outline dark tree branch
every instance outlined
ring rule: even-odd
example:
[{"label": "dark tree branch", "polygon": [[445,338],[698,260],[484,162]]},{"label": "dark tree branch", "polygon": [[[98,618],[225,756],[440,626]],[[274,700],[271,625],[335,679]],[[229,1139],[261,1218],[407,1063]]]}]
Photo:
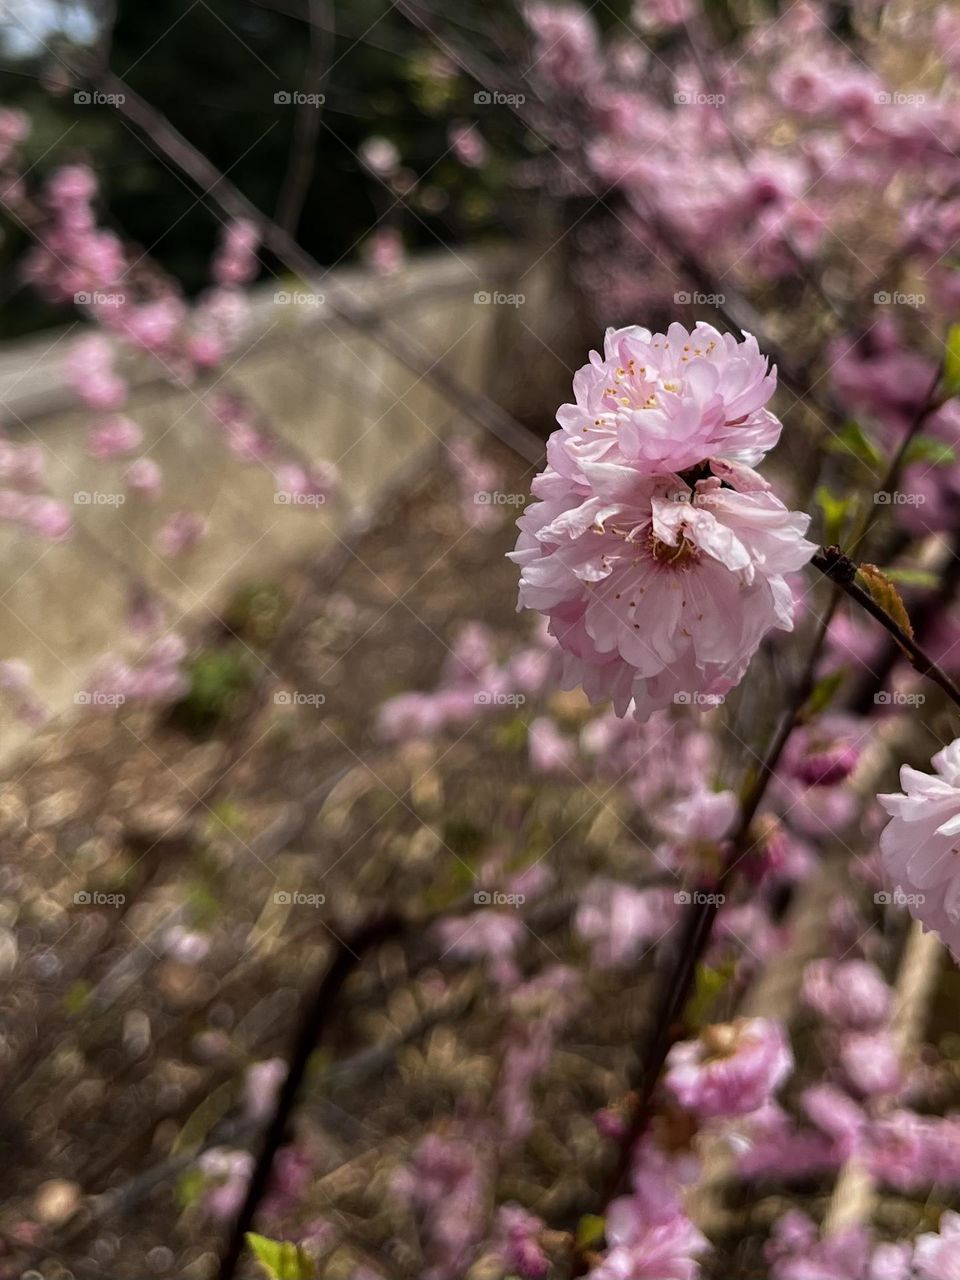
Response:
[{"label": "dark tree branch", "polygon": [[858,565],[835,546],[821,549],[810,562],[833,582],[848,596],[883,626],[904,652],[916,671],[938,685],[956,705],[960,708],[960,690],[954,682],[926,653],[890,614],[865,590],[857,583]]},{"label": "dark tree branch", "polygon": [[253,1170],[244,1200],[223,1253],[217,1280],[233,1280],[245,1247],[246,1234],[254,1227],[257,1210],[268,1190],[275,1157],[287,1137],[288,1129],[312,1055],[330,1018],[344,984],[369,950],[403,930],[404,922],[396,915],[386,914],[371,921],[350,935],[349,941],[339,940],[311,998],[306,1002],[287,1057],[288,1069],[264,1137],[262,1147]]}]

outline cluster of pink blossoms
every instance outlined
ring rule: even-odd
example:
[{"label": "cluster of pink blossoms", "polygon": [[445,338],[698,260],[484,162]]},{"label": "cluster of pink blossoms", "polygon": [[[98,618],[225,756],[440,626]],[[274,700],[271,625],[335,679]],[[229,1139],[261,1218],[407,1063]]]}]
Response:
[{"label": "cluster of pink blossoms", "polygon": [[764,636],[772,629],[793,629],[793,596],[784,576],[805,566],[816,548],[803,537],[810,517],[787,509],[753,468],[777,442],[782,424],[765,407],[775,389],[775,376],[751,335],[741,341],[702,322],[689,331],[675,322],[664,336],[636,326],[607,332],[602,356],[596,351],[574,379],[575,403],[562,406],[557,415],[560,426],[548,442],[548,464],[531,486],[536,498],[518,522],[521,533],[512,558],[521,566],[520,607],[544,612],[565,656],[564,682],[569,688],[581,683],[591,700],[612,699],[620,716],[632,705],[639,720],[674,701],[689,702],[701,696],[721,697],[739,682]]}]

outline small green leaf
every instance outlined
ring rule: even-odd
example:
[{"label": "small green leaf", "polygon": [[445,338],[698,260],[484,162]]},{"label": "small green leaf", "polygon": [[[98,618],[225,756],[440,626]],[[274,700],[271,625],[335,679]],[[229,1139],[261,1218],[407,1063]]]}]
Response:
[{"label": "small green leaf", "polygon": [[278,1242],[254,1233],[247,1233],[246,1240],[269,1280],[315,1280],[316,1271],[313,1263],[300,1247],[291,1242]]},{"label": "small green leaf", "polygon": [[924,462],[934,465],[947,465],[956,461],[956,452],[951,446],[942,441],[926,435],[917,435],[909,444],[904,455],[904,464],[908,465],[913,463]]},{"label": "small green leaf", "polygon": [[907,586],[927,588],[937,588],[940,584],[940,577],[932,571],[905,567],[890,567],[883,570],[886,577],[892,582]]},{"label": "small green leaf", "polygon": [[806,720],[818,714],[828,706],[842,683],[847,673],[845,667],[822,678],[816,685],[802,711],[800,718]]},{"label": "small green leaf", "polygon": [[204,1174],[198,1169],[191,1169],[184,1173],[177,1182],[175,1190],[175,1197],[178,1204],[181,1208],[187,1208],[196,1203],[208,1185],[208,1181]]},{"label": "small green leaf", "polygon": [[526,750],[528,731],[525,722],[519,717],[514,717],[498,724],[495,731],[494,740],[498,749],[506,753],[518,754]]},{"label": "small green leaf", "polygon": [[839,433],[830,440],[828,447],[831,452],[851,454],[871,466],[883,465],[884,455],[858,422],[850,420]]},{"label": "small green leaf", "polygon": [[956,395],[960,390],[960,324],[953,324],[947,332],[946,349],[944,360],[943,380],[944,390],[950,395]]},{"label": "small green leaf", "polygon": [[822,541],[828,544],[841,542],[844,523],[851,510],[852,505],[850,497],[836,497],[824,486],[820,486],[815,493],[815,500],[823,515],[823,522],[824,528]]},{"label": "small green leaf", "polygon": [[595,1247],[602,1242],[605,1232],[605,1218],[598,1215],[588,1214],[582,1216],[578,1223],[576,1233],[576,1242],[580,1250],[590,1249]]},{"label": "small green leaf", "polygon": [[735,961],[731,958],[716,967],[702,964],[697,967],[695,989],[686,1009],[685,1020],[693,1027],[699,1029],[705,1022],[709,1013],[716,1001],[723,993],[732,981],[736,967]]}]

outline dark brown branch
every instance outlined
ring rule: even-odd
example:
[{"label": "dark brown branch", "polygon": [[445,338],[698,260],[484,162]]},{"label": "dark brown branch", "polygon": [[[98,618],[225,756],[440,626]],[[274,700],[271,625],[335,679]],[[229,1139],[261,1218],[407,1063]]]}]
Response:
[{"label": "dark brown branch", "polygon": [[287,1059],[288,1069],[263,1140],[263,1144],[248,1185],[246,1195],[223,1254],[217,1280],[233,1280],[245,1247],[246,1234],[253,1228],[257,1211],[268,1190],[275,1158],[286,1137],[291,1119],[311,1057],[327,1024],[344,984],[368,951],[404,929],[404,922],[397,915],[387,914],[373,920],[350,935],[349,941],[340,940],[316,987],[315,993],[305,1005]]},{"label": "dark brown branch", "polygon": [[926,653],[917,643],[873,597],[856,582],[858,566],[836,546],[819,550],[810,562],[840,588],[845,594],[879,622],[886,629],[906,655],[916,671],[941,687],[956,705],[960,708],[960,690],[954,682]]}]

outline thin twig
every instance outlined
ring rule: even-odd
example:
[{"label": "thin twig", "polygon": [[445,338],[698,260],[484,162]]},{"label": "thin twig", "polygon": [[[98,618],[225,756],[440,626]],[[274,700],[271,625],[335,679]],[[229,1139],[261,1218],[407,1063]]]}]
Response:
[{"label": "thin twig", "polygon": [[239,1212],[223,1254],[217,1280],[233,1280],[245,1246],[246,1235],[253,1228],[258,1208],[268,1190],[275,1158],[287,1135],[288,1128],[311,1057],[329,1020],[343,986],[367,951],[403,930],[405,922],[397,915],[387,914],[374,919],[350,935],[349,941],[339,940],[310,1000],[305,1006],[287,1058],[288,1068]]},{"label": "thin twig", "polygon": [[817,552],[810,562],[884,627],[902,649],[917,672],[930,679],[946,692],[955,705],[960,706],[960,689],[888,612],[865,590],[857,583],[858,565],[837,547],[828,547]]},{"label": "thin twig", "polygon": [[312,103],[310,99],[319,95],[325,84],[329,67],[323,67],[323,60],[330,58],[336,33],[334,5],[328,0],[308,0],[309,55],[303,81],[303,98],[298,104],[294,118],[288,166],[276,206],[275,217],[277,224],[290,235],[295,237],[314,169],[323,102]]}]

